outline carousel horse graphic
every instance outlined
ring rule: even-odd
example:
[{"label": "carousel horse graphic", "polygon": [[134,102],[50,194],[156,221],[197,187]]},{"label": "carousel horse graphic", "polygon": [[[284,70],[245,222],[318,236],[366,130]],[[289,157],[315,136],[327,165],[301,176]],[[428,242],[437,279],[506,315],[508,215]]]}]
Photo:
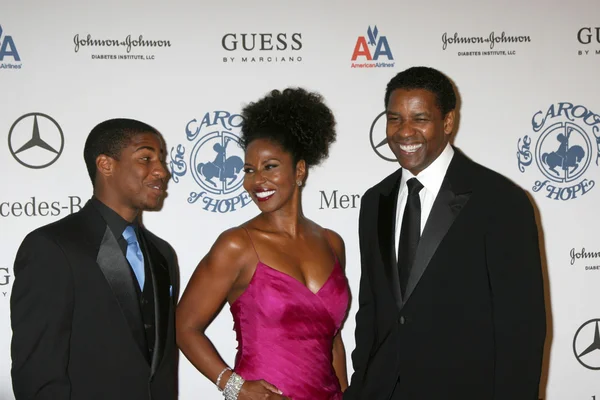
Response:
[{"label": "carousel horse graphic", "polygon": [[[205,180],[217,188],[217,183],[212,180],[217,177],[222,183],[227,183],[230,185],[235,181],[238,175],[243,168],[244,162],[240,157],[236,156],[227,157],[226,153],[226,149],[231,139],[225,139],[225,145],[218,143],[213,146],[213,149],[217,154],[213,162],[200,163],[196,166],[197,172],[205,178]],[[231,181],[226,182],[227,178]]]},{"label": "carousel horse graphic", "polygon": [[[577,145],[570,147],[568,144],[571,133],[573,129],[569,128],[567,131],[567,135],[561,134],[557,135],[557,140],[560,144],[558,150],[548,153],[544,153],[542,156],[542,162],[548,166],[549,170],[559,176],[560,174],[555,168],[560,167],[565,173],[574,172],[579,166],[579,164],[585,156],[585,151],[581,146]],[[571,171],[568,170],[572,167]]]}]

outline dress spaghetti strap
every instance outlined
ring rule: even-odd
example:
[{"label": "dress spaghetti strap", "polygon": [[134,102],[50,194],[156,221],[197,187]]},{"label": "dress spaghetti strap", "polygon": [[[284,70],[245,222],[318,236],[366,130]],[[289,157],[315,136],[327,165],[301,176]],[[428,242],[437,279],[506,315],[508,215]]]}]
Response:
[{"label": "dress spaghetti strap", "polygon": [[339,261],[337,256],[331,243],[328,236],[327,229],[323,228],[324,235],[328,244],[328,246],[334,257],[334,261],[337,262]]},{"label": "dress spaghetti strap", "polygon": [[261,262],[257,251],[251,236],[249,232],[246,228],[242,226],[242,228],[247,234],[254,250],[257,258],[258,262]]}]

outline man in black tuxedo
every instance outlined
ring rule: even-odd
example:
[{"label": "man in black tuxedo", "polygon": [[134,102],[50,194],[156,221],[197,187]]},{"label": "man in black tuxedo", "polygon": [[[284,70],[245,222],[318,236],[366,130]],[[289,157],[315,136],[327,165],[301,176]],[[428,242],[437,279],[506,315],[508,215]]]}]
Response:
[{"label": "man in black tuxedo", "polygon": [[94,189],[94,195],[80,211],[56,222],[35,230],[25,238],[18,251],[15,263],[15,280],[11,298],[12,346],[12,382],[16,399],[57,400],[168,400],[177,398],[177,353],[174,328],[174,312],[178,290],[178,273],[175,254],[169,244],[148,231],[140,222],[141,211],[159,209],[165,194],[168,176],[164,163],[165,155],[163,140],[158,131],[143,122],[126,119],[115,119],[100,123],[89,133],[84,150],[84,158]]},{"label": "man in black tuxedo", "polygon": [[367,191],[362,199],[359,227],[362,272],[356,326],[356,347],[352,357],[355,372],[343,399],[402,400],[537,400],[545,332],[545,309],[537,227],[532,206],[524,191],[499,174],[471,161],[449,143],[456,119],[456,96],[451,82],[438,70],[417,66],[399,73],[388,84],[385,97],[388,143],[402,167]]}]

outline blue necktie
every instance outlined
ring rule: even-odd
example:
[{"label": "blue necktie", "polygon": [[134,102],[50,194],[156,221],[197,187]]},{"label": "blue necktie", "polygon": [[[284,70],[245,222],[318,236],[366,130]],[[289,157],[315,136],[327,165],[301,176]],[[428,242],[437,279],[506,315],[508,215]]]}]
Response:
[{"label": "blue necktie", "polygon": [[138,282],[141,290],[143,290],[145,278],[144,264],[144,260],[142,252],[134,230],[133,226],[129,225],[123,233],[123,237],[127,240],[127,245],[126,257],[130,265],[134,272]]}]

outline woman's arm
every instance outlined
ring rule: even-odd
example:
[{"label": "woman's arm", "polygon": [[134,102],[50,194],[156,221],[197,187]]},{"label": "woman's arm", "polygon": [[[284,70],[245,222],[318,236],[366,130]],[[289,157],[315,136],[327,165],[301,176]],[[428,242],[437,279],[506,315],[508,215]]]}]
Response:
[{"label": "woman's arm", "polygon": [[[348,384],[345,349],[341,334],[339,330],[333,341],[333,366],[341,387],[342,391],[345,391],[348,386]],[[345,270],[345,245],[343,240],[340,235],[333,231],[327,230],[328,239],[334,251],[343,270]]]},{"label": "woman's arm", "polygon": [[[239,228],[227,231],[221,234],[207,255],[202,259],[192,276],[183,294],[176,313],[176,336],[178,346],[191,363],[205,376],[215,384],[219,375],[227,366],[205,334],[206,329],[226,300],[233,301],[244,291],[248,284],[252,273],[248,267],[256,262],[254,251],[247,251],[250,245],[245,232]],[[282,399],[277,388],[270,384],[262,381],[248,381],[243,384],[239,399]],[[232,373],[228,370],[222,374],[219,384],[220,389],[224,388]]]},{"label": "woman's arm", "polygon": [[333,343],[333,366],[337,377],[340,383],[341,389],[344,392],[348,386],[347,372],[346,365],[346,358],[345,349],[341,335],[341,330],[335,337]]},{"label": "woman's arm", "polygon": [[[225,232],[219,237],[206,256],[202,259],[191,277],[178,305],[176,313],[176,330],[177,344],[184,354],[195,367],[212,382],[216,382],[218,376],[227,366],[205,334],[205,330],[220,309],[235,285],[244,267],[244,254],[245,242],[239,231],[231,230]],[[222,389],[230,376],[231,372],[227,371],[222,377],[219,385]]]}]

